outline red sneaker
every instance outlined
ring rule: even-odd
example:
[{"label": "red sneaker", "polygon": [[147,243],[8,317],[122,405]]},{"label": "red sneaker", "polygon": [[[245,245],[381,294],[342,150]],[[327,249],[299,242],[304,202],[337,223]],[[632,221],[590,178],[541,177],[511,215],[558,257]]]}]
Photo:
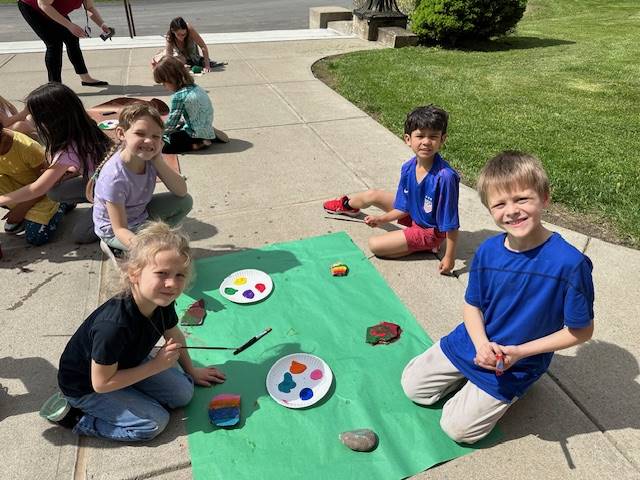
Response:
[{"label": "red sneaker", "polygon": [[348,196],[344,196],[337,199],[329,200],[324,202],[323,206],[326,212],[330,214],[345,215],[351,217],[356,217],[360,213],[360,209],[354,209],[347,206]]}]

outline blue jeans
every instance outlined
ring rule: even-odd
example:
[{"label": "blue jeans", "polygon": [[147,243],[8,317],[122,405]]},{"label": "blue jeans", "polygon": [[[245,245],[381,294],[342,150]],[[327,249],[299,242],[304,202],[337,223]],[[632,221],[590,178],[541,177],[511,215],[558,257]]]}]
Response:
[{"label": "blue jeans", "polygon": [[191,377],[177,368],[170,368],[126,388],[107,393],[91,393],[79,398],[66,398],[71,405],[85,413],[73,430],[76,434],[129,442],[150,440],[162,432],[168,424],[170,416],[166,408],[172,409],[185,406],[192,400],[194,385]]}]

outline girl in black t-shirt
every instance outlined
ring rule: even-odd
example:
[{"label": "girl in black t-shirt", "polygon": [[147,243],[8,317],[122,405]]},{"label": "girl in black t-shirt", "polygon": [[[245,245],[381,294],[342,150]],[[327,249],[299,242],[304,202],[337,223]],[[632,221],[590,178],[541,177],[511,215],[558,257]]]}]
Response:
[{"label": "girl in black t-shirt", "polygon": [[[123,441],[141,441],[153,438],[163,431],[169,420],[168,410],[189,404],[193,394],[193,385],[209,386],[224,382],[226,376],[214,367],[199,368],[193,366],[187,349],[180,348],[185,342],[174,307],[174,302],[186,286],[192,270],[192,257],[187,237],[161,222],[153,222],[138,232],[133,241],[123,273],[124,291],[101,306],[88,317],[69,341],[61,357],[58,378],[60,389],[72,409],[66,417],[67,426],[70,418],[79,419],[73,427],[74,433]],[[164,336],[165,342],[153,358],[149,355],[159,338]],[[176,361],[180,363],[181,370],[175,366]]]}]

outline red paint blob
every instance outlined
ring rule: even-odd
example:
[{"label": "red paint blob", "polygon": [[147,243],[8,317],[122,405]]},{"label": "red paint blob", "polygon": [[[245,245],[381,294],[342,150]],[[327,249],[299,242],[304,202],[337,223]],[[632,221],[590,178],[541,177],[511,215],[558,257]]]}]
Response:
[{"label": "red paint blob", "polygon": [[255,289],[259,291],[261,293],[265,291],[266,290],[266,286],[265,285],[261,283],[258,283],[255,285]]}]

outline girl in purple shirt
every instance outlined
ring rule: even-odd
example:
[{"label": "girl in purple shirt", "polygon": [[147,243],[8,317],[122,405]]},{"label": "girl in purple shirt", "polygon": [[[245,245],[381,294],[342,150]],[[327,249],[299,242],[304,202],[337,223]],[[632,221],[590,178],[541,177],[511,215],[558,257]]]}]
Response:
[{"label": "girl in purple shirt", "polygon": [[[164,124],[157,110],[145,104],[134,104],[123,109],[120,115],[116,135],[120,143],[97,169],[93,179],[87,186],[87,197],[94,199],[93,218],[96,234],[101,240],[101,249],[110,256],[129,249],[130,243],[136,232],[149,219],[160,219],[173,226],[179,223],[191,209],[193,200],[188,194],[185,179],[165,163],[161,153]],[[162,180],[169,192],[153,195],[157,176]]]}]

